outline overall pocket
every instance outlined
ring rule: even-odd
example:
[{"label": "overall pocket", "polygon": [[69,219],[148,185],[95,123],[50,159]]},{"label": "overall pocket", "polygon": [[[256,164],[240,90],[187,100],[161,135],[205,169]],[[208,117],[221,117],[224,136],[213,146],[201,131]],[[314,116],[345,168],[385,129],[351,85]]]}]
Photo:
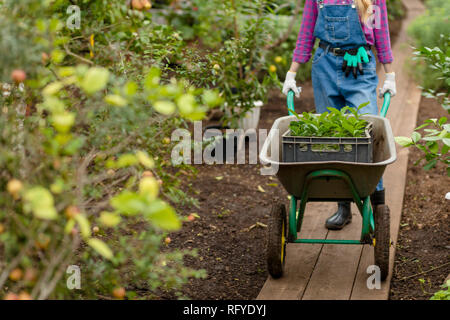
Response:
[{"label": "overall pocket", "polygon": [[325,50],[319,47],[317,48],[312,61],[312,64],[315,64],[319,62],[325,55]]},{"label": "overall pocket", "polygon": [[325,28],[327,32],[328,40],[331,42],[347,41],[350,37],[349,17],[333,17],[325,16],[326,22]]}]

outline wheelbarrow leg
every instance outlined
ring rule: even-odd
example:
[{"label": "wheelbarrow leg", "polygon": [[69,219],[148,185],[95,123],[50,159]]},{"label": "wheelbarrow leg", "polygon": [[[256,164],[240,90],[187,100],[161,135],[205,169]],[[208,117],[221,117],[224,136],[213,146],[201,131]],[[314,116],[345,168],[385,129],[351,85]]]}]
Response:
[{"label": "wheelbarrow leg", "polygon": [[292,242],[296,240],[297,238],[297,222],[298,224],[297,217],[297,198],[291,194],[290,199],[289,222],[288,242]]}]

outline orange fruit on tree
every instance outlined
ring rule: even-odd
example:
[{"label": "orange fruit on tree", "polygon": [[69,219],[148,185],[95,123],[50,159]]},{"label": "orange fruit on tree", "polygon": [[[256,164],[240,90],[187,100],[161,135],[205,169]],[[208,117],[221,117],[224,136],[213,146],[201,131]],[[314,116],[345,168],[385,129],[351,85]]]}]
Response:
[{"label": "orange fruit on tree", "polygon": [[35,242],[36,247],[43,250],[47,249],[49,245],[51,240],[49,236],[42,233],[40,233],[37,238]]},{"label": "orange fruit on tree", "polygon": [[19,268],[16,268],[12,270],[9,275],[10,280],[14,281],[18,281],[22,279],[23,275],[23,271]]},{"label": "orange fruit on tree", "polygon": [[27,77],[25,71],[24,71],[20,69],[17,69],[12,71],[11,76],[12,79],[16,84],[21,83],[25,81]]},{"label": "orange fruit on tree", "polygon": [[143,8],[147,10],[151,8],[152,6],[150,1],[148,0],[141,0],[141,4],[143,5]]},{"label": "orange fruit on tree", "polygon": [[65,214],[68,219],[71,219],[76,218],[74,217],[80,213],[80,212],[79,208],[73,205],[71,205],[65,209]]},{"label": "orange fruit on tree", "polygon": [[113,291],[112,293],[115,298],[119,299],[123,299],[125,297],[126,293],[126,292],[125,288],[121,287],[116,287],[118,288],[113,289]]},{"label": "orange fruit on tree", "polygon": [[32,268],[27,268],[25,271],[24,276],[24,280],[30,282],[34,282],[37,278],[37,273],[36,269]]},{"label": "orange fruit on tree", "polygon": [[7,184],[7,191],[16,199],[18,198],[19,192],[23,189],[23,185],[21,181],[17,179],[11,179]]},{"label": "orange fruit on tree", "polygon": [[41,58],[43,63],[45,64],[49,59],[49,55],[45,52],[42,52]]},{"label": "orange fruit on tree", "polygon": [[132,0],[131,4],[133,9],[138,10],[142,10],[144,6],[143,5],[140,0]]}]

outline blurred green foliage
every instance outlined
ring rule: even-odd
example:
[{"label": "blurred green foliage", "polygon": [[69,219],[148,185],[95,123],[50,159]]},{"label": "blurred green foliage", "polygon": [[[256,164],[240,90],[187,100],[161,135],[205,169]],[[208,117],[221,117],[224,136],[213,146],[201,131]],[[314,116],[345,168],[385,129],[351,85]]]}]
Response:
[{"label": "blurred green foliage", "polygon": [[[415,20],[408,29],[408,31],[413,40],[415,47],[420,48],[426,47],[431,48],[439,47],[447,57],[450,57],[450,49],[448,39],[450,35],[450,23],[449,19],[450,15],[450,2],[445,0],[428,0],[426,3],[427,8],[426,12]],[[426,65],[429,61],[423,61],[415,66],[414,71],[424,88],[436,90],[440,89],[444,84],[443,74],[441,70],[433,68],[430,68]]]}]

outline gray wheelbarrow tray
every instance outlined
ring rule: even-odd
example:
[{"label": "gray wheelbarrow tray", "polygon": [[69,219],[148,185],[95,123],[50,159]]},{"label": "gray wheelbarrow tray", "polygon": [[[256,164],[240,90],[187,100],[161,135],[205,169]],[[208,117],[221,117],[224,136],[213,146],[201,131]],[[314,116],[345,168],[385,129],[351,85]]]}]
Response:
[{"label": "gray wheelbarrow tray", "polygon": [[[282,134],[288,130],[290,122],[296,120],[296,116],[287,116],[279,118],[275,121],[263,146],[260,153],[260,160],[263,165],[269,165],[273,168],[278,168],[276,175],[288,193],[298,198],[301,198],[306,176],[310,173],[319,170],[339,170],[349,175],[357,192],[361,198],[365,198],[374,192],[379,181],[384,173],[386,166],[396,161],[396,151],[393,133],[389,121],[383,117],[371,115],[364,115],[363,118],[372,123],[373,127],[373,163],[360,163],[333,161],[327,162],[306,162],[286,163],[280,162],[282,155]],[[314,200],[345,200],[353,199],[349,184],[340,179],[319,179],[310,181],[308,189],[309,199]]]}]

